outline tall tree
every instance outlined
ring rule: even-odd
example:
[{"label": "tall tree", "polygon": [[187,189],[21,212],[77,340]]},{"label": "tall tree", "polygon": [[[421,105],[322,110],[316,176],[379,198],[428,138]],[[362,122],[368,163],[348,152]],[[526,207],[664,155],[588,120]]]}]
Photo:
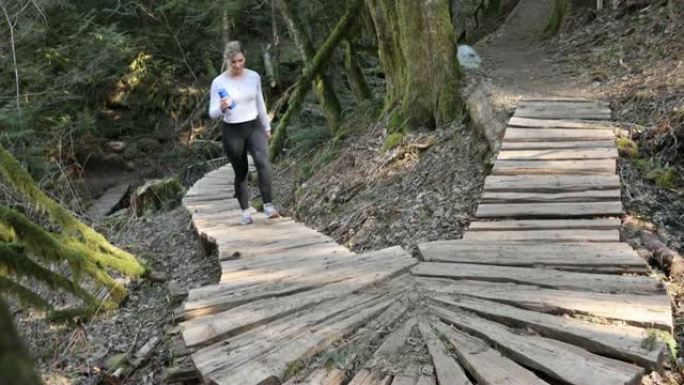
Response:
[{"label": "tall tree", "polygon": [[[277,0],[277,4],[286,23],[288,29],[293,39],[301,54],[302,60],[305,65],[312,61],[316,53],[313,43],[304,28],[303,22],[299,18],[294,8],[292,0]],[[337,131],[340,125],[341,115],[341,110],[340,103],[334,90],[332,81],[325,71],[320,71],[315,77],[313,83],[315,92],[324,111],[327,121],[333,132]]]},{"label": "tall tree", "polygon": [[463,109],[463,104],[460,94],[460,85],[461,75],[456,58],[456,41],[450,17],[448,0],[364,0],[371,14],[378,43],[379,54],[386,76],[387,84],[385,110],[390,116],[390,131],[398,131],[411,126],[435,127],[459,119]]}]

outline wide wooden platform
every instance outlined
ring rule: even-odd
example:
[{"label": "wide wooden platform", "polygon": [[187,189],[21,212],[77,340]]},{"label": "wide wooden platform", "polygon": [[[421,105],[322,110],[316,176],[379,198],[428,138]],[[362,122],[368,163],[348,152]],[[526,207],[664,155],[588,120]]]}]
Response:
[{"label": "wide wooden platform", "polygon": [[654,338],[654,329],[671,330],[672,322],[669,299],[664,287],[648,274],[648,267],[636,253],[619,239],[622,209],[609,107],[604,104],[586,101],[524,100],[511,120],[496,164],[486,182],[476,217],[462,240],[446,240],[421,244],[417,258],[398,246],[363,254],[355,254],[321,234],[287,218],[268,220],[256,213],[254,226],[238,226],[240,211],[233,196],[231,167],[212,171],[190,189],[183,202],[192,213],[196,232],[217,245],[222,277],[216,284],[190,290],[183,308],[182,338],[197,371],[205,384],[240,385],[274,384],[357,385],[529,385],[542,384],[611,385],[640,384],[642,375],[663,365],[665,344]]}]

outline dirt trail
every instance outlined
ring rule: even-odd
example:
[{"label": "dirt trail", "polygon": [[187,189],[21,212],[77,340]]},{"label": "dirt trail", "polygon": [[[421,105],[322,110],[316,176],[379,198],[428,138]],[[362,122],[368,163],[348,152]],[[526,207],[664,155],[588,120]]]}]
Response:
[{"label": "dirt trail", "polygon": [[597,90],[593,90],[589,84],[582,84],[576,80],[563,75],[552,61],[550,55],[543,50],[543,33],[553,6],[553,0],[521,0],[500,28],[478,44],[476,48],[483,58],[485,72],[499,97],[517,99],[523,97],[556,96],[561,97],[595,97]]}]

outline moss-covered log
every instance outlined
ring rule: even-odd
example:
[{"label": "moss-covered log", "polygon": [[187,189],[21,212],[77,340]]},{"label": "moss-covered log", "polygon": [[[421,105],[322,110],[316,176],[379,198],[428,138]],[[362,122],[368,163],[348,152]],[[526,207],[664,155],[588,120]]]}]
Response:
[{"label": "moss-covered log", "polygon": [[85,272],[97,282],[111,289],[111,297],[117,304],[127,295],[124,287],[113,279],[101,266],[108,266],[125,271],[136,266],[126,266],[126,262],[112,256],[100,253],[96,250],[91,250],[73,239],[61,239],[38,226],[23,215],[4,206],[0,206],[0,223],[5,228],[11,228],[14,235],[14,242],[22,247],[29,253],[47,261],[59,262],[64,260],[68,263],[75,275]]},{"label": "moss-covered log", "polygon": [[133,255],[112,245],[100,234],[74,217],[71,213],[57,202],[53,200],[40,190],[28,173],[9,152],[0,145],[0,174],[16,192],[33,205],[39,208],[50,220],[55,225],[60,227],[64,236],[77,239],[89,248],[99,253],[121,260],[127,271],[120,271],[131,276],[142,276],[147,272],[145,266],[138,261]]},{"label": "moss-covered log", "polygon": [[0,384],[39,385],[43,383],[39,376],[35,372],[33,363],[26,350],[19,338],[12,321],[12,317],[6,304],[0,298]]},{"label": "moss-covered log", "polygon": [[[305,65],[314,59],[316,53],[311,39],[304,29],[304,25],[295,11],[291,0],[277,0],[277,4],[286,23],[287,27],[295,42],[301,54],[302,60]],[[329,76],[322,71],[314,77],[313,86],[319,101],[323,109],[331,131],[336,132],[340,126],[341,122],[341,108],[339,100],[334,90],[333,83]]]},{"label": "moss-covered log", "polygon": [[400,131],[407,127],[435,127],[460,119],[463,109],[463,104],[460,93],[460,80],[461,76],[456,58],[456,41],[450,17],[448,0],[365,0],[372,18],[378,42],[379,55],[386,75],[387,87],[385,110],[390,116],[390,131]]},{"label": "moss-covered log", "polygon": [[50,288],[58,288],[70,293],[80,298],[89,306],[97,306],[97,300],[80,286],[75,282],[40,265],[29,258],[25,253],[25,248],[19,245],[0,242],[0,275],[4,276],[25,277],[29,277],[41,282]]},{"label": "moss-covered log", "polygon": [[362,71],[352,42],[348,39],[343,39],[344,51],[344,65],[350,87],[357,101],[361,101],[369,99],[372,97],[371,91],[366,81]]},{"label": "moss-covered log", "polygon": [[361,0],[351,0],[346,11],[314,57],[306,66],[302,75],[295,85],[295,89],[289,100],[287,110],[279,122],[270,146],[269,153],[271,160],[277,158],[285,143],[287,136],[287,126],[294,115],[299,112],[303,101],[309,88],[309,85],[313,80],[326,66],[334,50],[356,20],[355,17],[356,11],[360,4]]}]

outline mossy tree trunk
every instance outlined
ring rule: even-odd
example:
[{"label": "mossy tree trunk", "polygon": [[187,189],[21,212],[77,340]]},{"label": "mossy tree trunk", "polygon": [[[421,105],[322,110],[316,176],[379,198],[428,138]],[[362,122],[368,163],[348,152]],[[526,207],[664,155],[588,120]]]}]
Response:
[{"label": "mossy tree trunk", "polygon": [[302,103],[309,89],[311,83],[319,73],[325,69],[334,50],[356,21],[355,16],[362,0],[350,0],[346,11],[315,55],[311,61],[307,63],[302,75],[294,86],[294,90],[288,102],[288,107],[285,113],[279,121],[269,148],[269,155],[271,160],[275,160],[282,150],[287,138],[287,128],[292,118],[301,108]]},{"label": "mossy tree trunk", "polygon": [[11,315],[8,308],[2,299],[0,299],[0,384],[39,385],[43,383],[39,376],[35,372],[33,363],[21,341],[13,324]]},{"label": "mossy tree trunk", "polygon": [[460,82],[461,76],[456,58],[456,41],[450,17],[448,0],[365,0],[372,18],[378,42],[379,55],[385,72],[387,83],[385,110],[390,116],[390,132],[399,131],[409,127],[435,127],[460,119],[463,109],[463,104],[460,94]]},{"label": "mossy tree trunk", "polygon": [[[32,221],[21,213],[8,207],[0,205],[0,286],[2,294],[10,294],[37,308],[53,310],[51,305],[36,294],[22,285],[21,278],[27,277],[57,289],[70,293],[82,300],[85,305],[78,312],[88,314],[100,309],[114,309],[126,296],[126,289],[109,275],[108,270],[118,272],[131,277],[138,277],[150,272],[134,256],[112,245],[100,234],[74,217],[69,211],[43,193],[28,174],[11,154],[0,146],[0,175],[4,181],[30,205],[39,209],[59,232],[52,233]],[[95,282],[108,288],[110,292],[110,300],[102,303],[76,283],[82,275],[87,275]],[[71,269],[72,275],[68,278],[44,267],[66,263]]]},{"label": "mossy tree trunk", "polygon": [[[295,11],[291,0],[277,0],[277,4],[286,23],[287,27],[295,42],[301,54],[302,60],[305,65],[313,60],[316,53],[312,41],[304,28],[304,24],[299,18]],[[324,112],[329,125],[332,131],[336,132],[340,126],[341,122],[341,108],[339,100],[334,90],[333,83],[329,76],[323,70],[315,76],[313,83],[314,89]]]},{"label": "mossy tree trunk", "polygon": [[343,39],[344,51],[344,65],[350,87],[357,101],[361,101],[369,99],[372,97],[371,91],[366,81],[360,66],[358,62],[358,58],[352,42],[348,39]]}]

